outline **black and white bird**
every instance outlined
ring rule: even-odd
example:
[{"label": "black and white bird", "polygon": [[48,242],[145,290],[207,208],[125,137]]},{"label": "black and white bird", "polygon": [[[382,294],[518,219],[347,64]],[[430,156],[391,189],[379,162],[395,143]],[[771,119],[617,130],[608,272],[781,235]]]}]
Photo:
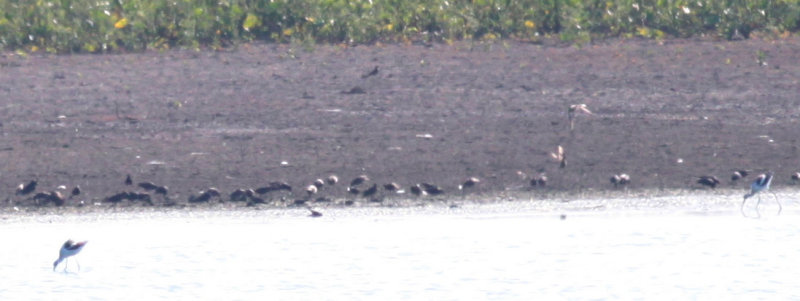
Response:
[{"label": "black and white bird", "polygon": [[[748,198],[752,197],[762,191],[766,191],[769,189],[771,182],[773,178],[773,172],[770,171],[764,174],[760,174],[754,181],[751,185],[750,193],[745,194],[743,200],[741,208],[742,215],[745,215],[744,210],[744,206]],[[779,207],[778,214],[780,214],[782,210],[782,205],[775,194],[775,200]],[[759,196],[756,206],[756,212],[760,218],[760,214],[758,210],[758,207],[761,201]]]},{"label": "black and white bird", "polygon": [[721,182],[714,176],[700,176],[702,177],[698,177],[697,183],[701,185],[707,186],[713,189]]},{"label": "black and white bird", "polygon": [[[86,244],[89,241],[75,242],[72,240],[67,240],[62,246],[59,252],[59,257],[53,264],[53,270],[55,271],[58,264],[72,256],[78,254]],[[66,272],[67,266],[66,262],[64,269]],[[78,263],[78,267],[80,270],[80,266]]]}]

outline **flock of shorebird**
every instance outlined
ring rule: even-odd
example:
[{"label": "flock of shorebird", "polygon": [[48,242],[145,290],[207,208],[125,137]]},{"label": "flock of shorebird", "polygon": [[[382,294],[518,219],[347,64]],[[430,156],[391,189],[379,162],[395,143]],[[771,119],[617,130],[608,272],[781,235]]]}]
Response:
[{"label": "flock of shorebird", "polygon": [[[361,196],[371,201],[380,202],[388,194],[402,194],[406,192],[400,184],[389,182],[379,186],[377,182],[369,185],[370,179],[367,175],[361,175],[352,179],[346,189],[347,193],[353,196]],[[246,202],[248,206],[268,203],[271,199],[264,199],[265,195],[283,192],[292,193],[293,187],[285,182],[270,182],[268,185],[253,189],[237,189],[229,194],[229,200],[236,202]],[[310,212],[309,217],[322,217],[322,213],[312,208],[307,202],[313,200],[320,203],[332,201],[324,197],[316,197],[324,188],[336,185],[340,181],[337,175],[329,175],[329,177],[317,179],[303,189],[306,198],[293,200],[292,204],[305,206]],[[149,192],[162,195],[165,200],[169,190],[167,186],[161,186],[148,182],[141,182],[136,185],[147,192],[126,191],[115,194],[103,200],[115,204],[125,200],[140,201],[153,205]],[[748,199],[768,190],[775,174],[770,171],[757,176],[750,186],[750,191],[744,195],[740,210],[743,216],[747,216],[744,209]],[[79,253],[88,241],[76,242],[69,240],[61,246],[58,259],[52,264],[54,272],[61,262]],[[439,195],[445,193],[442,187],[429,183],[418,183],[410,186],[407,191],[416,196]],[[54,191],[37,193],[31,198],[39,204],[52,203],[60,207],[66,200],[59,191]],[[222,196],[219,190],[212,187],[189,196],[188,203],[206,203],[217,197],[222,202]],[[574,130],[576,114],[592,114],[586,104],[569,105],[567,110],[570,127],[570,131]],[[521,171],[517,171],[517,175],[524,180],[529,180],[530,187],[547,186],[548,179],[546,175],[530,176]],[[558,163],[560,168],[567,168],[567,157],[564,148],[560,145],[549,155]],[[631,182],[631,177],[625,173],[611,175],[609,182],[615,187],[624,187]],[[721,183],[717,177],[709,175],[697,177],[696,183],[713,189]],[[16,195],[29,195],[35,191],[38,183],[33,180],[25,184],[19,184]],[[457,187],[463,193],[479,184],[481,179],[470,177]],[[748,176],[751,172],[747,170],[735,170],[730,177],[731,181],[736,182]],[[790,176],[793,183],[800,183],[800,172],[796,172]],[[70,198],[81,194],[80,186],[75,186],[70,194]],[[127,175],[124,184],[130,186],[134,185],[131,176]],[[782,210],[782,205],[774,193],[779,215]],[[761,202],[760,196],[755,206],[756,213],[760,218],[759,206]],[[352,205],[354,200],[346,200],[345,205]],[[58,186],[59,190],[66,190],[65,186]],[[64,272],[69,267],[65,262]],[[280,197],[283,202],[287,194]]]},{"label": "flock of shorebird", "polygon": [[[330,202],[331,199],[324,197],[322,191],[338,183],[339,179],[336,175],[316,179],[303,189],[301,194],[292,194],[293,190],[292,186],[285,182],[271,182],[265,186],[253,189],[249,188],[236,189],[229,194],[229,201],[244,202],[249,206],[268,203],[277,197],[286,202],[288,196],[306,196],[291,201],[291,205],[307,205],[312,202]],[[391,194],[402,194],[407,192],[415,196],[437,196],[445,193],[444,189],[437,185],[423,182],[411,185],[407,191],[400,185],[394,182],[380,184],[372,183],[368,175],[360,175],[351,180],[346,189],[347,194],[354,198],[362,197],[370,201],[379,202]],[[136,189],[119,192],[102,200],[114,204],[124,201],[138,201],[152,205],[153,201],[151,194],[159,196],[167,202],[169,190],[167,186],[157,185],[151,182],[139,182]],[[63,185],[52,191],[35,193],[31,198],[39,205],[53,204],[57,206],[64,205],[67,199],[82,194],[79,186],[74,187],[66,198],[60,191],[67,191]],[[187,198],[189,203],[204,203],[216,199],[223,201],[222,195],[217,188],[211,187]],[[773,176],[772,171],[758,176],[751,186],[751,192],[744,196],[745,201],[759,192],[768,189]],[[570,131],[574,131],[577,114],[593,115],[586,104],[574,104],[567,107]],[[548,178],[543,172],[537,176],[529,176],[520,170],[516,174],[524,181],[529,181],[530,187],[540,187],[548,185]],[[628,173],[612,174],[608,181],[616,188],[624,188],[633,181]],[[567,167],[567,154],[564,148],[559,144],[550,156],[562,169]],[[715,189],[721,182],[714,175],[698,176],[695,183]],[[469,177],[457,186],[462,196],[481,182],[477,177]],[[23,196],[32,194],[37,189],[37,180],[18,185],[16,195]],[[731,176],[731,182],[736,182],[748,176],[751,171],[745,170],[735,170]],[[800,171],[791,175],[791,179],[795,184],[800,183]],[[133,178],[128,174],[124,181],[125,186],[134,186]],[[355,200],[345,200],[344,205],[353,205]],[[318,216],[312,210],[312,216]]]}]

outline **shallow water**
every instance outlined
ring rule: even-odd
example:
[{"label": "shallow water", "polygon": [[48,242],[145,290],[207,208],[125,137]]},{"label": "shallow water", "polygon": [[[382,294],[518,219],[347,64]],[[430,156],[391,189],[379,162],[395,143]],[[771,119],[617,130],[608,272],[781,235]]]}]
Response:
[{"label": "shallow water", "polygon": [[[761,219],[745,218],[738,213],[738,200],[710,200],[700,202],[666,198],[639,200],[644,208],[632,206],[637,200],[579,200],[571,203],[525,201],[486,205],[466,204],[453,210],[445,206],[397,209],[326,209],[323,218],[309,218],[305,210],[223,211],[182,211],[68,215],[6,217],[0,232],[6,240],[0,265],[0,300],[56,299],[69,300],[176,300],[199,299],[232,300],[269,298],[279,300],[334,299],[340,300],[369,299],[461,300],[468,299],[706,299],[800,299],[800,221],[797,203],[784,203],[784,214],[775,217],[775,205],[764,205]],[[69,262],[69,272],[51,270],[60,246],[66,238],[90,240],[81,254]]]}]

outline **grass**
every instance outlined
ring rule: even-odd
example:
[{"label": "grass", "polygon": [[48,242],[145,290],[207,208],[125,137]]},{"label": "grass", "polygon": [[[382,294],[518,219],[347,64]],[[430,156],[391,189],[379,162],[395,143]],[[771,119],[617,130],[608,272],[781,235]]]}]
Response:
[{"label": "grass", "polygon": [[796,33],[800,27],[800,5],[798,0],[702,0],[698,1],[668,0],[429,0],[276,0],[268,1],[232,0],[0,0],[0,47],[6,50],[45,51],[54,53],[158,50],[176,47],[205,48],[219,48],[255,40],[275,42],[354,43],[433,41],[515,39],[535,41],[543,37],[556,37],[566,41],[580,42],[605,37],[642,37],[654,39],[708,35],[730,38],[737,32],[746,38],[752,31],[765,31],[786,34]]}]

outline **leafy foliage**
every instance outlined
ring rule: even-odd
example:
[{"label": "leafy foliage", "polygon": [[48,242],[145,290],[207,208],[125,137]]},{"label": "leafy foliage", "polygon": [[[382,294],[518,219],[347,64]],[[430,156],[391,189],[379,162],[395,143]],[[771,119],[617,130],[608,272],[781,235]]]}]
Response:
[{"label": "leafy foliage", "polygon": [[113,50],[131,51],[177,47],[223,47],[243,41],[261,40],[278,42],[299,41],[342,43],[367,43],[381,41],[440,40],[472,39],[485,40],[504,38],[535,40],[542,36],[555,35],[567,40],[578,40],[618,36],[639,36],[648,38],[685,37],[703,34],[714,34],[724,38],[745,37],[758,30],[782,33],[795,32],[800,28],[800,6],[796,0],[584,0],[282,0],[60,0],[0,0],[0,47],[7,49],[44,50],[50,52],[97,52]]}]

